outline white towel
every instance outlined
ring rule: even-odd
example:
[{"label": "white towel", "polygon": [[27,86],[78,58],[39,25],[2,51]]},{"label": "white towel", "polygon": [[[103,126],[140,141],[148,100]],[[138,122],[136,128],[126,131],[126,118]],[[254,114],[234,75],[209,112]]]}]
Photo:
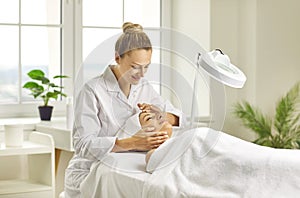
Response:
[{"label": "white towel", "polygon": [[151,157],[147,166],[147,171],[152,172],[152,174],[144,185],[143,193],[143,197],[223,197],[253,197],[258,198],[281,197],[290,198],[300,194],[300,150],[277,149],[260,146],[208,128],[198,128],[198,129],[187,131],[177,138],[169,140],[155,151]]}]

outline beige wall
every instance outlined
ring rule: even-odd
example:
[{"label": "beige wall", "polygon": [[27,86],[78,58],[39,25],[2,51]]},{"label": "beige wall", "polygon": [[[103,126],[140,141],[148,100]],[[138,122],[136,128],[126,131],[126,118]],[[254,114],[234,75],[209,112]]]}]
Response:
[{"label": "beige wall", "polygon": [[[232,56],[233,61],[246,73],[248,80],[245,86],[242,90],[232,90],[228,89],[227,93],[235,92],[235,94],[228,94],[227,99],[227,113],[224,129],[227,132],[245,139],[254,139],[253,133],[246,130],[249,133],[244,133],[244,129],[230,113],[232,104],[239,100],[244,99],[256,105],[269,115],[274,115],[275,104],[282,95],[295,83],[300,80],[300,49],[299,45],[300,25],[300,12],[298,12],[300,6],[300,2],[295,0],[289,0],[285,1],[277,0],[239,0],[241,1],[230,0],[225,2],[231,2],[231,7],[221,6],[225,1],[217,0],[212,0],[212,28],[212,43],[212,47],[216,47],[220,43],[224,44],[226,49],[231,50],[237,49]],[[220,34],[217,27],[230,20],[230,15],[228,15],[230,10],[237,13],[237,20],[233,20],[238,30],[232,34],[237,37],[237,45],[230,45],[227,38]]]},{"label": "beige wall", "polygon": [[201,44],[202,47],[206,49],[210,49],[210,35],[211,37],[210,30],[210,0],[172,0],[172,21],[171,27],[176,30],[182,32]]},{"label": "beige wall", "polygon": [[[300,33],[300,1],[296,0],[214,0],[201,1],[194,0],[183,1],[177,0],[173,2],[172,13],[172,21],[173,27],[177,28],[193,37],[207,49],[220,48],[231,57],[231,61],[243,70],[247,76],[247,81],[243,89],[238,89],[226,88],[226,117],[223,131],[248,140],[252,140],[255,137],[253,133],[241,126],[241,122],[232,116],[232,105],[238,101],[244,99],[258,106],[266,113],[273,114],[276,101],[294,84],[300,80],[300,41],[299,37]],[[208,24],[204,27],[197,23],[197,18],[201,18],[204,13],[209,14]]]},{"label": "beige wall", "polygon": [[268,112],[274,112],[273,103],[284,93],[297,81],[300,81],[300,11],[300,0],[258,0],[257,5],[257,73],[256,71],[258,81],[257,90],[257,104],[263,107]]},{"label": "beige wall", "polygon": [[[173,30],[182,33],[189,38],[200,44],[202,48],[206,50],[210,49],[210,0],[172,0],[170,4],[171,4],[171,20],[168,26]],[[195,59],[191,60],[185,59],[178,54],[174,53],[171,56],[171,63],[174,68],[180,73],[183,78],[187,80],[190,86],[193,87],[194,78],[195,72],[194,67]],[[204,117],[209,115],[210,107],[209,108],[208,86],[206,80],[201,80],[200,78],[199,88],[204,94],[198,97],[199,103],[199,109],[197,112],[197,116],[204,116]],[[190,110],[191,98],[187,97],[192,93],[181,94],[186,90],[182,90],[181,82],[179,82],[174,78],[172,83],[174,87],[174,89],[179,91],[181,95],[185,95],[184,100],[186,101],[182,102],[186,114],[190,115]],[[180,45],[180,41],[173,40],[173,45]],[[176,100],[171,101],[176,105]],[[197,54],[195,53],[194,58]]]}]

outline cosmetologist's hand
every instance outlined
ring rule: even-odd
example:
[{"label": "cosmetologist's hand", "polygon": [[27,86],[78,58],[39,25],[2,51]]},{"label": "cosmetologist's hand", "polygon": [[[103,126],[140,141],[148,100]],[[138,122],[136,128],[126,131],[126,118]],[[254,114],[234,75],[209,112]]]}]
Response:
[{"label": "cosmetologist's hand", "polygon": [[136,105],[140,108],[139,109],[143,111],[143,112],[154,113],[161,116],[164,116],[165,112],[164,112],[158,107],[157,106],[145,103],[139,103]]},{"label": "cosmetologist's hand", "polygon": [[148,150],[157,148],[169,138],[167,132],[161,132],[163,131],[157,132],[151,132],[151,128],[153,127],[147,127],[143,129],[142,129],[132,136],[134,146],[134,150],[144,151],[148,151]]}]

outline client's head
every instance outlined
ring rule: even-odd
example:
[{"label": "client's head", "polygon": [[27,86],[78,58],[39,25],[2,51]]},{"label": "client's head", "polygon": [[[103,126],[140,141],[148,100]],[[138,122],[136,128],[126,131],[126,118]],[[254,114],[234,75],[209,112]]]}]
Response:
[{"label": "client's head", "polygon": [[155,131],[167,131],[169,136],[171,136],[172,132],[172,125],[167,121],[166,116],[161,114],[162,113],[142,111],[139,115],[139,121],[140,123],[142,128],[147,127],[154,127],[155,129]]}]

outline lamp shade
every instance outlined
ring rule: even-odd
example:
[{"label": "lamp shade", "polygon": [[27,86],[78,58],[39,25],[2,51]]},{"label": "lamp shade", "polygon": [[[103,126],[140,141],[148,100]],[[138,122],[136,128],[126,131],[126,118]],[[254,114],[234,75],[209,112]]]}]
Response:
[{"label": "lamp shade", "polygon": [[234,88],[241,88],[243,87],[245,82],[246,82],[246,77],[243,72],[230,62],[230,60],[228,56],[222,53],[222,51],[217,49],[210,52],[205,53],[199,56],[200,57],[197,61],[197,65],[199,66],[208,73],[211,77],[224,84]]}]

